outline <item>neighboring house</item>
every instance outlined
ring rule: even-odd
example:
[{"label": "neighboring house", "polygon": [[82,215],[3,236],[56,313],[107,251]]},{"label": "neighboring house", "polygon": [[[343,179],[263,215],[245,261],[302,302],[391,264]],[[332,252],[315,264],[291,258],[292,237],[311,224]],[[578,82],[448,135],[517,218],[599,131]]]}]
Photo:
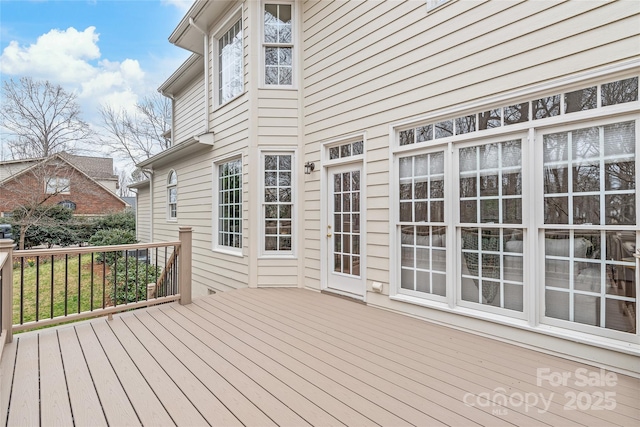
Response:
[{"label": "neighboring house", "polygon": [[0,215],[5,216],[20,206],[44,204],[58,204],[71,208],[78,215],[101,215],[122,210],[129,206],[126,202],[120,199],[116,194],[118,179],[113,173],[113,159],[70,155],[66,153],[61,153],[45,158],[0,162]]},{"label": "neighboring house", "polygon": [[391,1],[266,1],[196,1],[168,40],[194,53],[158,90],[173,100],[172,147],[139,165],[152,178],[137,184],[140,240],[176,240],[179,226],[193,226],[193,292],[220,291],[243,287],[296,286],[342,294],[384,308],[623,371],[640,373],[637,304],[638,279],[633,256],[639,237],[638,165],[640,44],[640,2]]}]

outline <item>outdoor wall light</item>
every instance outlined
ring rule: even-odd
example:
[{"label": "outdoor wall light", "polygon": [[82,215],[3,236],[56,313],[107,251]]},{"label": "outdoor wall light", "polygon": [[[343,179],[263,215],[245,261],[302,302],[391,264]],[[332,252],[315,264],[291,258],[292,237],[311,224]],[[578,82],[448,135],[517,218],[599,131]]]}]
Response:
[{"label": "outdoor wall light", "polygon": [[305,172],[303,173],[307,174],[311,174],[315,169],[315,164],[312,162],[307,162],[304,164]]}]

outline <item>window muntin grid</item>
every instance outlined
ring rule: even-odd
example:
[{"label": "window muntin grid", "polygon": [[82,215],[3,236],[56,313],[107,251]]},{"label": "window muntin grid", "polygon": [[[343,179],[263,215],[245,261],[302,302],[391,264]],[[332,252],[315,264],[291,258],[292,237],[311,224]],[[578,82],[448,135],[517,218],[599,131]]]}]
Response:
[{"label": "window muntin grid", "polygon": [[638,76],[576,90],[492,109],[434,123],[430,123],[413,128],[399,131],[399,146],[422,143],[448,137],[486,130],[565,114],[630,102],[638,101]]},{"label": "window muntin grid", "polygon": [[522,225],[522,139],[504,141],[460,148],[458,152],[459,174],[459,204],[460,224],[474,224],[474,227],[461,227],[461,242],[462,268],[460,274],[461,292],[461,300],[522,312],[524,307],[523,248],[523,228],[511,228],[493,227],[489,224],[505,224]]},{"label": "window muntin grid", "polygon": [[402,225],[401,230],[401,274],[400,281],[401,289],[419,292],[446,297],[446,227],[440,226],[428,226]]},{"label": "window muntin grid", "polygon": [[576,129],[566,132],[551,133],[543,135],[544,177],[544,224],[631,225],[636,224],[635,197],[635,121]]},{"label": "window muntin grid", "polygon": [[293,8],[291,4],[265,4],[264,9],[264,30],[263,39],[265,67],[265,71],[264,79],[265,85],[292,85],[293,81],[293,27],[292,14]]},{"label": "window muntin grid", "polygon": [[168,175],[167,184],[167,195],[168,219],[177,219],[177,176],[176,172],[172,170]]},{"label": "window muntin grid", "polygon": [[[444,178],[444,151],[422,154],[399,158],[399,211],[401,242],[400,267],[400,289],[446,297],[446,282],[445,278],[446,262],[446,227],[442,226],[445,220],[444,199],[445,195]],[[441,224],[435,227],[431,224]]]},{"label": "window muntin grid", "polygon": [[218,103],[223,104],[233,98],[242,93],[244,84],[243,67],[243,53],[242,20],[240,18],[234,25],[218,39]]},{"label": "window muntin grid", "polygon": [[235,159],[218,165],[218,246],[234,248],[242,248],[242,168],[241,159]]},{"label": "window muntin grid", "polygon": [[329,148],[329,160],[336,160],[342,158],[344,158],[361,155],[363,154],[363,140],[359,140],[357,141],[351,142],[335,146]]},{"label": "window muntin grid", "polygon": [[264,251],[269,252],[292,252],[293,204],[292,154],[265,154],[264,159],[264,187],[263,204],[264,226]]},{"label": "window muntin grid", "polygon": [[[622,122],[546,134],[542,136],[544,184],[544,224],[549,226],[544,232],[545,260],[545,300],[544,311],[546,317],[628,333],[636,333],[637,308],[635,272],[636,229],[631,228],[637,224],[636,199],[636,121]],[[555,229],[554,225],[564,227]]]},{"label": "window muntin grid", "polygon": [[360,246],[361,238],[360,219],[361,173],[359,169],[351,171],[332,174],[333,224],[333,272],[353,276],[360,276],[360,254]]}]

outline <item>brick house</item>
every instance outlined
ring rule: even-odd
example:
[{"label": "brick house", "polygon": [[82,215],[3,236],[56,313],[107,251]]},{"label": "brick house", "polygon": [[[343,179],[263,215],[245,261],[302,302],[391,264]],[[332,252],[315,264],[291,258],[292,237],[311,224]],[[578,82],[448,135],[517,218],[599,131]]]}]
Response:
[{"label": "brick house", "polygon": [[125,209],[128,205],[116,195],[118,179],[113,173],[113,160],[108,158],[77,156],[66,153],[61,153],[45,158],[0,162],[0,215],[4,216],[18,207],[31,204],[59,204],[69,207],[78,215],[100,215]]}]

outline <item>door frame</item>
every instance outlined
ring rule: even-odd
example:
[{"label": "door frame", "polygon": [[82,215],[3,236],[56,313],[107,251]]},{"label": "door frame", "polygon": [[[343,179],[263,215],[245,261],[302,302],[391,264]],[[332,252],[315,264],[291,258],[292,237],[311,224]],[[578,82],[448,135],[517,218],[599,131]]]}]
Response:
[{"label": "door frame", "polygon": [[[361,300],[366,302],[367,291],[366,286],[366,212],[366,162],[364,162],[364,156],[360,155],[336,160],[323,162],[321,181],[320,237],[321,247],[320,253],[321,259],[321,290],[334,293]],[[328,244],[330,240],[327,236],[329,221],[329,214],[334,211],[330,207],[330,199],[331,189],[329,179],[330,173],[332,168],[337,167],[349,166],[350,165],[359,167],[361,171],[360,186],[360,283],[359,289],[360,293],[357,294],[336,289],[329,286],[330,278],[330,264],[329,255],[333,253],[330,249]]]}]

